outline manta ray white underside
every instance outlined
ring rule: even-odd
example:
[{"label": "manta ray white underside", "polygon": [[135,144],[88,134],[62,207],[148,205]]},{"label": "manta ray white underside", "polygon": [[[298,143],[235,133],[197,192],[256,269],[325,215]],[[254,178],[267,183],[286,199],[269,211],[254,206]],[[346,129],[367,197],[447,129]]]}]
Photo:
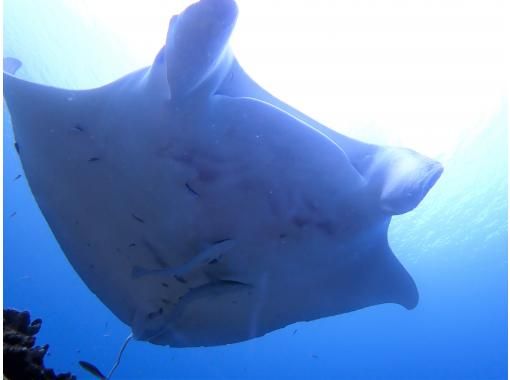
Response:
[{"label": "manta ray white underside", "polygon": [[202,0],[172,19],[165,44],[152,65],[95,90],[72,91],[30,83],[12,75],[17,68],[16,60],[6,60],[4,79],[4,96],[10,112],[20,157],[33,194],[64,253],[86,284],[116,316],[132,327],[135,338],[177,347],[218,345],[251,339],[298,321],[308,321],[391,301],[412,309],[418,302],[416,285],[388,247],[387,230],[392,215],[407,212],[417,206],[443,171],[440,164],[409,150],[365,144],[336,133],[268,94],[245,74],[229,50],[228,41],[238,13],[234,0]]}]

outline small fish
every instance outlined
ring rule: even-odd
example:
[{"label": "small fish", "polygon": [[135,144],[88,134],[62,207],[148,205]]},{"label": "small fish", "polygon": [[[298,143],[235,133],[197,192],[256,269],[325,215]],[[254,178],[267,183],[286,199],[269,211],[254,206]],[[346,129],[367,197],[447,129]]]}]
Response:
[{"label": "small fish", "polygon": [[15,149],[19,156],[20,152],[20,148],[18,143],[16,141],[14,144]]},{"label": "small fish", "polygon": [[228,241],[232,240],[228,238],[224,239],[223,239],[215,241],[212,243],[213,245],[218,244],[220,244],[227,241]]},{"label": "small fish", "polygon": [[106,376],[102,374],[100,370],[96,367],[93,365],[85,361],[79,361],[79,365],[85,370],[91,374],[99,379],[103,380],[107,380]]},{"label": "small fish", "polygon": [[161,314],[157,312],[151,312],[147,314],[147,318],[150,320],[154,319],[158,314]]},{"label": "small fish", "polygon": [[128,247],[135,247],[136,245],[136,243],[131,243],[131,245],[130,243]]},{"label": "small fish", "polygon": [[162,286],[167,288],[170,286],[166,283],[161,283]]},{"label": "small fish", "polygon": [[10,215],[11,218],[15,216],[17,213],[16,212],[12,212]]},{"label": "small fish", "polygon": [[296,334],[298,330],[296,329],[294,330],[292,335],[295,335]]},{"label": "small fish", "polygon": [[200,196],[199,195],[196,191],[192,189],[190,185],[187,182],[185,185],[188,190],[193,194],[196,196]]},{"label": "small fish", "polygon": [[14,181],[15,181],[21,178],[23,176],[21,174],[17,175],[14,179]]},{"label": "small fish", "polygon": [[187,282],[183,277],[176,275],[174,275],[174,277],[177,281],[181,283],[186,284]]},{"label": "small fish", "polygon": [[82,132],[84,131],[83,127],[79,124],[76,124],[75,126],[74,124],[74,128],[79,131]]},{"label": "small fish", "polygon": [[88,159],[89,162],[93,162],[98,161],[101,159],[97,157],[92,157]]},{"label": "small fish", "polygon": [[135,214],[131,214],[134,219],[141,223],[144,223],[144,220],[136,215]]}]

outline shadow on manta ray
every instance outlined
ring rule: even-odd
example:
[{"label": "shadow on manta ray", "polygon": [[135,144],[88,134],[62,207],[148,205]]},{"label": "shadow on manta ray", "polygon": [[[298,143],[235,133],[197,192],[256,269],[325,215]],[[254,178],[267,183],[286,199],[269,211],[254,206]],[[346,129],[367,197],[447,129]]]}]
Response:
[{"label": "shadow on manta ray", "polygon": [[409,309],[416,307],[418,295],[415,283],[388,247],[387,230],[392,215],[406,213],[417,206],[442,173],[441,164],[410,150],[366,144],[336,133],[270,95],[245,74],[227,45],[238,13],[234,0],[201,0],[171,19],[166,42],[152,65],[97,89],[72,91],[31,83],[14,77],[19,61],[5,59],[4,96],[8,105],[23,167],[35,198],[64,253],[86,284],[133,332],[135,339],[177,347],[222,345],[254,338],[298,321],[308,321],[383,303],[398,303]]}]

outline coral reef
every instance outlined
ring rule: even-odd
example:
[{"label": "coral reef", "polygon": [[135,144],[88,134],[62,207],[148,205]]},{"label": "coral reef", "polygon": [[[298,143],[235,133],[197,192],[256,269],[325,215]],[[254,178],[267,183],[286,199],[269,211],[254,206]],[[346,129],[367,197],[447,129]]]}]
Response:
[{"label": "coral reef", "polygon": [[35,346],[36,337],[34,336],[39,332],[42,323],[42,319],[36,319],[30,322],[30,314],[26,311],[21,312],[13,309],[4,309],[3,316],[3,343],[4,367],[3,372],[5,380],[76,380],[76,377],[68,373],[56,375],[52,369],[45,368],[43,361],[50,345],[39,346]]}]

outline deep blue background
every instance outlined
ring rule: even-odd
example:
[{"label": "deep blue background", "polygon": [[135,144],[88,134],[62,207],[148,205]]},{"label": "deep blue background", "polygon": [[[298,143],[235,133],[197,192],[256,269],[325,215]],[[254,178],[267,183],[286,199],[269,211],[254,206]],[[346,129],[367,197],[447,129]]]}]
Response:
[{"label": "deep blue background", "polygon": [[[503,107],[485,122],[476,138],[464,141],[444,164],[446,169],[443,176],[424,202],[412,213],[394,218],[390,230],[390,242],[396,254],[414,278],[420,291],[420,304],[410,312],[396,305],[384,305],[308,323],[298,323],[255,340],[230,346],[202,349],[172,349],[136,342],[128,347],[115,378],[305,378],[378,379],[506,379],[507,368],[507,109]],[[4,109],[4,306],[29,310],[33,316],[43,318],[43,327],[37,340],[40,344],[49,343],[51,348],[46,363],[61,372],[70,370],[83,378],[89,376],[77,364],[78,360],[88,360],[107,372],[113,363],[118,349],[129,332],[96,298],[79,279],[60,250],[33,199],[24,177],[14,180],[23,171],[14,149],[9,117]],[[67,73],[61,79],[38,69],[38,57],[16,43],[22,38],[20,31],[5,35],[5,55],[15,54],[25,62],[24,76],[35,81],[64,84],[67,79],[78,87],[82,78],[74,78]],[[96,67],[87,74],[96,81],[101,77],[101,68]],[[63,59],[60,53],[54,59]],[[122,71],[121,63],[115,69]]]}]

